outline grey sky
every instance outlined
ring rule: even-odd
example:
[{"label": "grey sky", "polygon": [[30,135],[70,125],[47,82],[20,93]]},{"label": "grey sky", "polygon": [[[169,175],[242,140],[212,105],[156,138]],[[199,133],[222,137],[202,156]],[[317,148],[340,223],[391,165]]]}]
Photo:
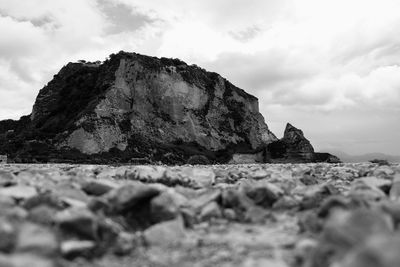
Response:
[{"label": "grey sky", "polygon": [[0,0],[0,119],[17,118],[30,112],[37,93],[66,62],[80,60],[102,60],[110,54],[123,50],[158,56],[179,58],[191,64],[196,64],[221,74],[237,85],[258,97],[261,111],[271,129],[277,136],[281,136],[285,123],[289,122],[302,129],[317,149],[339,149],[349,153],[383,152],[400,155],[400,143],[398,139],[400,127],[400,12],[400,1],[393,0],[201,0]]}]

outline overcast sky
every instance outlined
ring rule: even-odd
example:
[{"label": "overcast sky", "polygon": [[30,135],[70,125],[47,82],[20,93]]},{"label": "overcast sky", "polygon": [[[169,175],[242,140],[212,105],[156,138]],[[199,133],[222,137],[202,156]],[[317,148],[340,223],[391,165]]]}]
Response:
[{"label": "overcast sky", "polygon": [[238,86],[259,98],[260,109],[271,129],[278,137],[282,136],[286,121],[302,129],[317,150],[336,149],[353,154],[372,152],[400,154],[400,0],[120,0],[0,0],[0,119],[16,118],[30,113],[35,98],[38,92],[66,62],[80,60],[103,60],[110,54],[122,50],[157,56],[180,58],[190,64],[195,64],[219,73]]}]

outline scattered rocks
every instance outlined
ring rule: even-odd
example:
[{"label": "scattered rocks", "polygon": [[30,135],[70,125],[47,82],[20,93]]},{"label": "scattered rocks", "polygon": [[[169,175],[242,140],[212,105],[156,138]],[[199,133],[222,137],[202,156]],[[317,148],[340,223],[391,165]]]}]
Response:
[{"label": "scattered rocks", "polygon": [[58,260],[67,261],[66,266],[115,266],[115,262],[129,261],[116,266],[132,265],[145,266],[263,266],[269,264],[298,267],[318,267],[399,266],[398,252],[400,239],[397,234],[400,226],[400,185],[399,166],[386,165],[382,166],[373,163],[332,165],[320,163],[316,164],[277,165],[229,165],[185,167],[124,166],[120,167],[62,165],[53,167],[37,165],[31,170],[24,165],[18,165],[0,172],[0,266],[58,266]]}]

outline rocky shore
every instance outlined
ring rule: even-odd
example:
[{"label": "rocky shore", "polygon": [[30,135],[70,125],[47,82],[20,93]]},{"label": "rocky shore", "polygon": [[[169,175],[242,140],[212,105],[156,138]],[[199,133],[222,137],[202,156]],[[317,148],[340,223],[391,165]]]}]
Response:
[{"label": "rocky shore", "polygon": [[375,163],[341,164],[316,163],[312,164],[267,164],[194,166],[190,165],[176,167],[158,166],[125,166],[46,164],[39,165],[15,164],[0,164],[0,266],[20,267],[85,266],[267,266],[321,267],[325,266],[362,267],[376,266],[387,267],[400,266],[400,236],[397,229],[400,218],[400,165],[380,165]]}]

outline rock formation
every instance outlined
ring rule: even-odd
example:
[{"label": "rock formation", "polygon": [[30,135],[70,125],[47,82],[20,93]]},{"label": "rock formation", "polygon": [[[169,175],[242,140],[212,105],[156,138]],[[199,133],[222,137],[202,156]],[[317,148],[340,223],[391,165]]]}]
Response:
[{"label": "rock formation", "polygon": [[303,131],[295,127],[289,123],[287,123],[284,133],[284,137],[279,140],[270,143],[267,146],[265,154],[265,161],[274,162],[323,162],[336,163],[340,162],[340,159],[328,153],[318,153],[314,152],[314,149],[309,140],[304,136]]},{"label": "rock formation", "polygon": [[[44,161],[51,159],[56,161],[91,162],[127,162],[136,159],[141,162],[185,163],[190,156],[201,155],[213,162],[226,162],[236,153],[245,151],[258,154],[257,159],[264,158],[262,151],[267,145],[279,141],[268,127],[258,109],[258,99],[232,84],[216,73],[209,72],[195,65],[188,65],[178,59],[156,58],[133,53],[120,52],[110,56],[106,61],[93,63],[81,61],[77,63],[69,63],[39,92],[30,117],[24,117],[18,122],[8,120],[0,123],[0,138],[6,141],[0,149],[14,158],[20,159]],[[281,141],[289,157],[313,161],[313,150],[311,144],[305,139],[301,131],[288,126],[287,132]]]}]

